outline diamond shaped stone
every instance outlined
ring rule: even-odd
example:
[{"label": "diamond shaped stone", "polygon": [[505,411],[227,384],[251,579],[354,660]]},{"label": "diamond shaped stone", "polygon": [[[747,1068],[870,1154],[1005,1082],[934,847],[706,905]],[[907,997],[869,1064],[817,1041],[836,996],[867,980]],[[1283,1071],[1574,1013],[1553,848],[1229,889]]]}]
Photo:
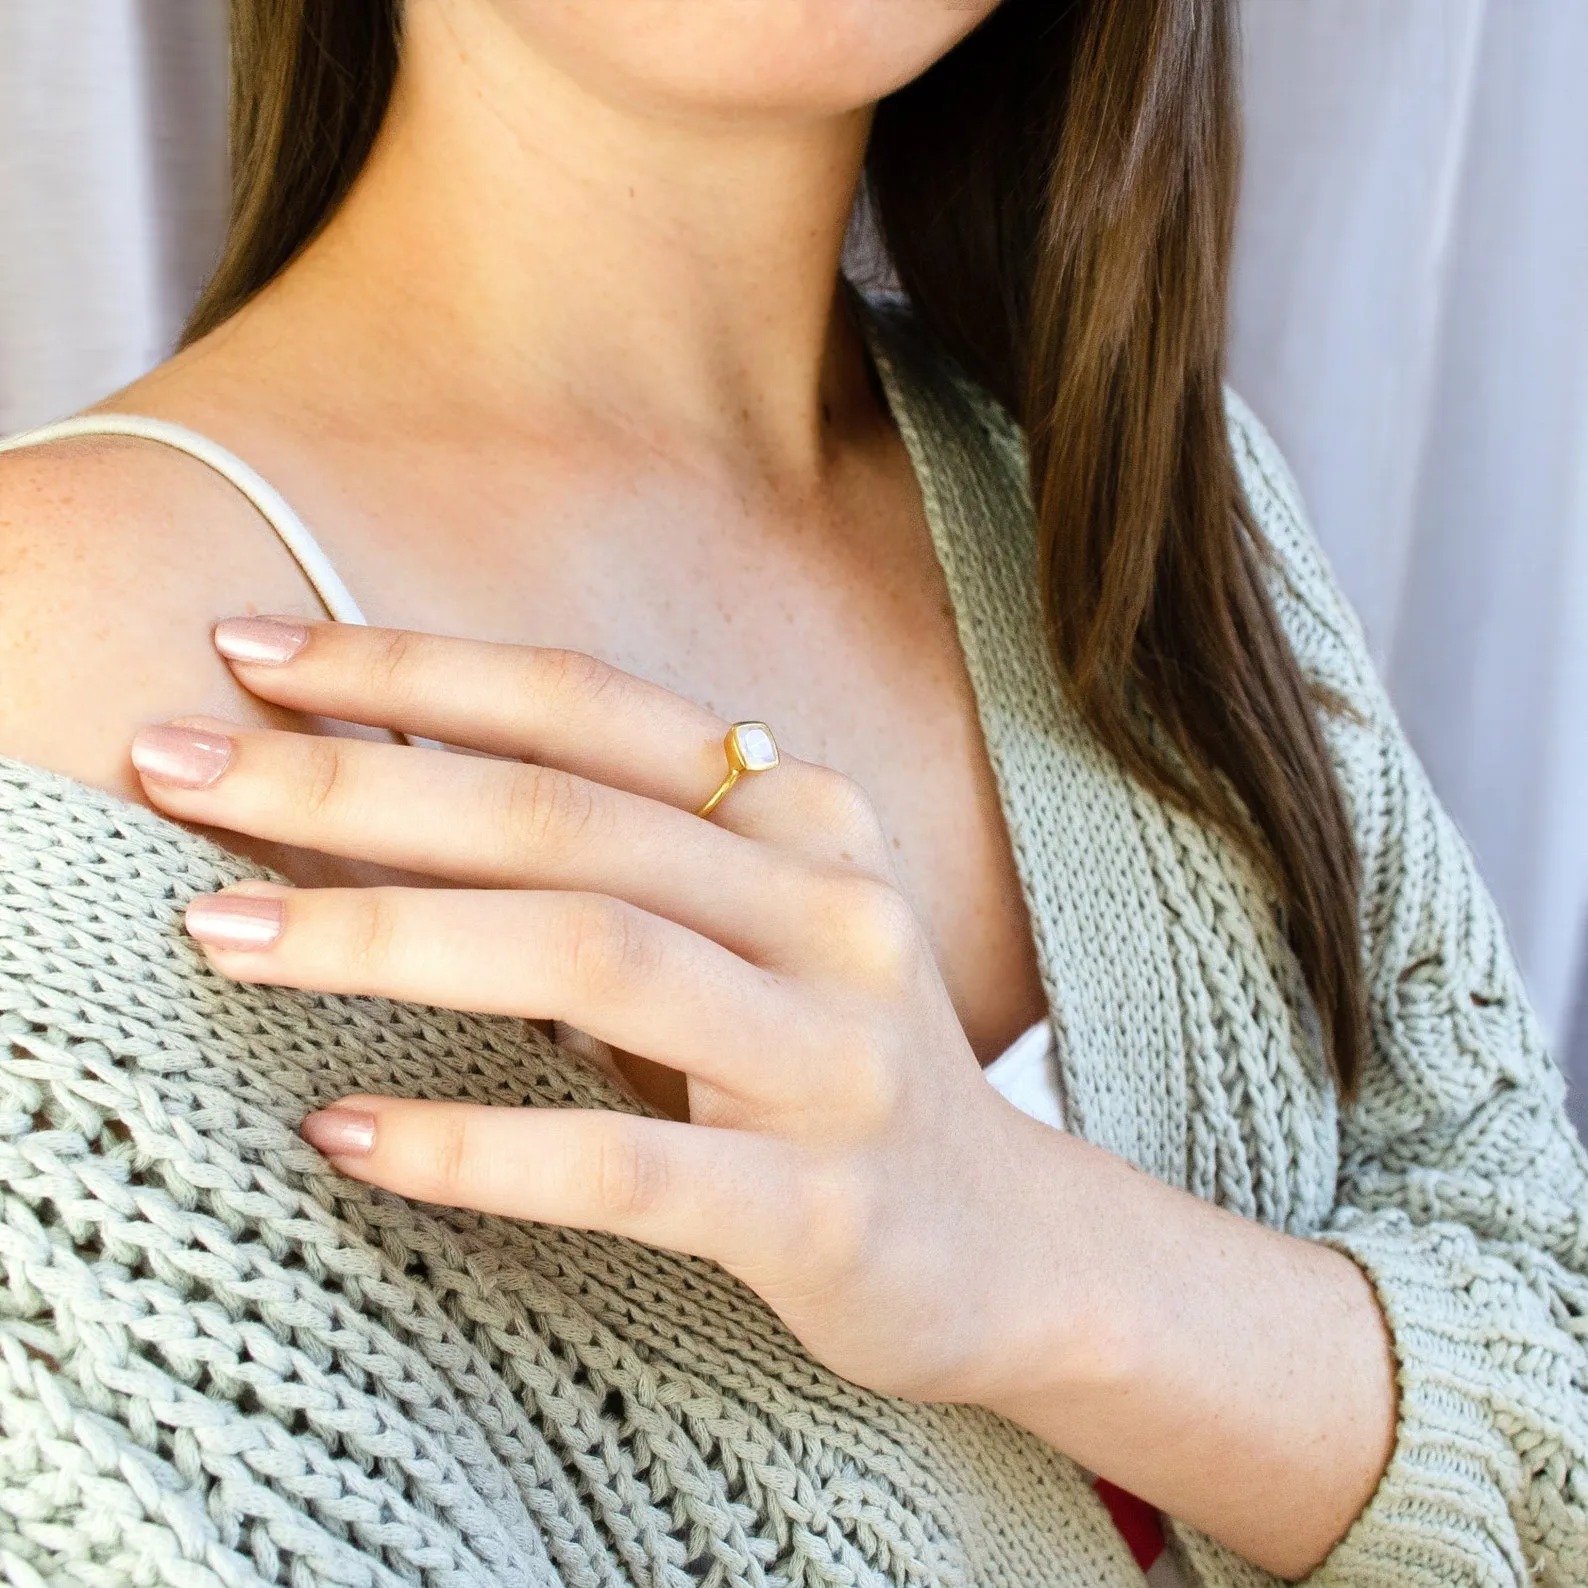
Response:
[{"label": "diamond shaped stone", "polygon": [[735,725],[734,732],[736,746],[746,771],[755,772],[767,770],[778,764],[778,751],[769,729],[764,723],[749,722]]}]

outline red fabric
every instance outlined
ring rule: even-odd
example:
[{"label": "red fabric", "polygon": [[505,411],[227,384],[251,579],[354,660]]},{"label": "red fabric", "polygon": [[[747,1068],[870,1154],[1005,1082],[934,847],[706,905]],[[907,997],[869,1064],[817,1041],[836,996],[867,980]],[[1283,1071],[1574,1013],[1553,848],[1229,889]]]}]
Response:
[{"label": "red fabric", "polygon": [[1095,1481],[1094,1487],[1142,1571],[1147,1572],[1164,1552],[1166,1544],[1157,1511],[1139,1498],[1100,1478]]}]

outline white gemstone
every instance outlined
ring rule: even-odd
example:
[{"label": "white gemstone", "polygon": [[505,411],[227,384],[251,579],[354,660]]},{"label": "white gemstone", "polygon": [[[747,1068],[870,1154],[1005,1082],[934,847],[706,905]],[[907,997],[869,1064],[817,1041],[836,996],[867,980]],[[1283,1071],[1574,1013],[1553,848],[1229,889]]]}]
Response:
[{"label": "white gemstone", "polygon": [[737,727],[736,739],[740,754],[747,769],[751,771],[761,771],[769,769],[777,764],[778,754],[770,732],[763,724],[747,724]]}]

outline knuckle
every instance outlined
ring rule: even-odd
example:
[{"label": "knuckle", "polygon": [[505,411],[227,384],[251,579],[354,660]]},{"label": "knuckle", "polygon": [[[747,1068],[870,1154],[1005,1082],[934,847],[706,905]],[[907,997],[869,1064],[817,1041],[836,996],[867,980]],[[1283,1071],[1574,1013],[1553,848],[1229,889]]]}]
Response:
[{"label": "knuckle", "polygon": [[792,1238],[787,1255],[790,1262],[802,1267],[812,1288],[846,1287],[863,1268],[869,1237],[875,1223],[872,1210],[874,1200],[865,1176],[845,1157],[832,1157],[812,1165],[785,1197],[791,1213],[787,1224]]},{"label": "knuckle", "polygon": [[618,900],[602,895],[583,895],[572,901],[563,939],[566,973],[571,984],[587,994],[599,995],[646,980],[651,967],[652,947],[636,913]]},{"label": "knuckle", "polygon": [[590,654],[567,648],[549,647],[535,652],[535,664],[530,670],[529,688],[537,700],[553,700],[559,709],[582,709],[602,698],[623,676],[617,669]]},{"label": "knuckle", "polygon": [[862,786],[848,775],[826,766],[812,765],[807,770],[805,798],[811,823],[819,830],[832,833],[866,850],[877,847],[881,839],[880,822],[871,800]]},{"label": "knuckle", "polygon": [[587,1143],[587,1176],[594,1202],[604,1218],[624,1223],[643,1218],[660,1208],[668,1193],[669,1169],[665,1148],[653,1135],[633,1129],[625,1120],[613,1119],[593,1130]]},{"label": "knuckle", "polygon": [[596,811],[595,791],[589,783],[571,775],[543,767],[527,766],[515,771],[505,783],[501,821],[510,843],[537,846],[564,842],[582,835]]},{"label": "knuckle", "polygon": [[446,1109],[435,1133],[430,1153],[429,1178],[436,1200],[443,1203],[451,1200],[462,1187],[471,1157],[469,1119],[464,1110]]},{"label": "knuckle", "polygon": [[834,878],[831,886],[837,890],[833,913],[845,961],[864,984],[892,989],[909,982],[917,968],[922,950],[920,929],[909,903],[893,884],[861,874]]},{"label": "knuckle", "polygon": [[403,698],[411,689],[424,637],[411,631],[394,629],[371,632],[367,665],[368,679],[372,692],[380,699]]},{"label": "knuckle", "polygon": [[353,970],[365,981],[379,977],[389,968],[396,931],[396,912],[390,895],[385,889],[362,889],[355,895],[352,906],[353,916],[346,939],[346,950]]},{"label": "knuckle", "polygon": [[864,1137],[875,1133],[896,1118],[904,1102],[904,1077],[886,1043],[878,1040],[871,1031],[862,1031],[849,1046],[842,1083],[848,1127],[855,1136]]},{"label": "knuckle", "polygon": [[307,765],[303,799],[306,813],[311,819],[325,817],[343,797],[346,791],[347,758],[340,743],[333,738],[316,737],[306,740]]}]

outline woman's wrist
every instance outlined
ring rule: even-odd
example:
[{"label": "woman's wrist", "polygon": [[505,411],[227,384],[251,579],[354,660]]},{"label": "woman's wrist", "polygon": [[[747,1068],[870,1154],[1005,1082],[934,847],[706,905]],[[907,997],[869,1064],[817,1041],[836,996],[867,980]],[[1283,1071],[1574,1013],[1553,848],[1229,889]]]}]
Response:
[{"label": "woman's wrist", "polygon": [[966,1294],[978,1297],[974,1352],[938,1398],[980,1404],[1025,1425],[1036,1406],[1062,1406],[1076,1396],[1127,1392],[1141,1350],[1142,1298],[1136,1293],[1134,1268],[1121,1248],[1137,1238],[1119,1204],[1138,1195],[1137,1180],[1158,1193],[1174,1195],[1119,1159],[1066,1132],[1057,1131],[1020,1115],[1013,1121],[1000,1214],[987,1223],[1002,1233],[998,1241],[985,1243],[964,1279]]},{"label": "woman's wrist", "polygon": [[1032,1150],[1022,1167],[1031,1177],[1012,1224],[1028,1222],[1014,1270],[998,1287],[974,1394],[966,1396],[1028,1429],[1081,1463],[1281,1575],[1300,1576],[1319,1562],[1371,1497],[1393,1448],[1396,1406],[1395,1369],[1386,1327],[1371,1286],[1357,1267],[1333,1249],[1244,1220],[1167,1186],[1074,1137],[1056,1136],[1049,1150]]}]

